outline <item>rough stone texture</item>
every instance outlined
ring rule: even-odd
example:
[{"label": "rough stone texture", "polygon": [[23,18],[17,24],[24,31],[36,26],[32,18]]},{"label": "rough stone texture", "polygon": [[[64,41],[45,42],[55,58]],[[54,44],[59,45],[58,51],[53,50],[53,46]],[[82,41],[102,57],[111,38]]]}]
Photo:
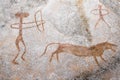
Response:
[{"label": "rough stone texture", "polygon": [[[99,17],[98,15],[94,15],[90,12],[97,7],[99,3],[98,0],[0,0],[0,55],[0,80],[119,80],[120,78],[120,43],[120,19],[119,17],[120,13],[119,9],[116,8],[119,7],[119,0],[104,0],[103,5],[103,9],[108,9],[110,13],[104,17],[106,21],[110,26],[109,28],[102,20],[99,24],[97,28],[94,27]],[[98,67],[95,62],[93,58],[94,57],[79,57],[69,54],[64,53],[60,54],[60,62],[57,62],[56,58],[55,57],[51,63],[49,63],[49,59],[51,55],[52,51],[56,49],[57,45],[49,47],[48,51],[47,49],[47,54],[42,57],[40,57],[44,50],[46,45],[51,42],[71,43],[72,44],[84,46],[89,46],[102,42],[103,42],[107,41],[114,43],[118,45],[116,53],[114,54],[110,51],[105,51],[103,56],[107,61],[108,62],[104,62],[100,59],[98,59],[99,63],[100,63],[101,67]],[[36,27],[35,25],[25,25],[24,27],[34,26],[36,28],[26,29],[28,30],[23,30],[23,37],[27,48],[27,52],[25,56],[26,61],[22,61],[20,57],[22,53],[24,48],[20,42],[20,45],[21,51],[19,56],[16,61],[20,64],[16,65],[12,63],[13,58],[14,58],[17,53],[17,50],[15,45],[15,41],[18,34],[18,30],[10,29],[10,25],[14,23],[19,22],[18,18],[15,17],[15,13],[20,11],[27,12],[31,15],[23,21],[25,22],[34,21],[34,13],[38,10],[42,9],[43,13],[43,18],[45,21],[45,30],[44,34],[39,32]],[[38,15],[37,19],[40,19],[40,16]]]},{"label": "rough stone texture", "polygon": [[104,5],[105,3],[105,6],[112,10],[114,13],[120,16],[120,0],[100,0]]}]

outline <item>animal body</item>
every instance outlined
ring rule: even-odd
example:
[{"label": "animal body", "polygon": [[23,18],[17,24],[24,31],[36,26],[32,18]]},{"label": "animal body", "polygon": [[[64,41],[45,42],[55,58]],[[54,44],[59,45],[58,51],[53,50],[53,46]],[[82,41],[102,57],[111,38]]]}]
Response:
[{"label": "animal body", "polygon": [[51,62],[54,55],[56,54],[57,59],[59,62],[59,54],[64,52],[67,53],[72,54],[79,57],[91,57],[92,56],[97,64],[98,65],[99,65],[98,61],[96,57],[100,57],[101,59],[105,61],[105,60],[102,56],[104,52],[104,51],[109,49],[115,52],[116,50],[117,45],[107,42],[102,42],[104,43],[100,43],[89,47],[76,45],[70,44],[56,43],[51,43],[47,45],[42,55],[40,56],[42,56],[46,53],[47,49],[50,45],[57,44],[58,44],[58,48],[53,52],[52,53],[52,54],[49,61]]}]

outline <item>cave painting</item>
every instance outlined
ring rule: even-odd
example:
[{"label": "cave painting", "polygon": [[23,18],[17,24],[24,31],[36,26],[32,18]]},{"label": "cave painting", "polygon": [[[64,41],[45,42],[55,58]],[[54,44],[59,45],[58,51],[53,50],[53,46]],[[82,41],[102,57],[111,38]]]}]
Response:
[{"label": "cave painting", "polygon": [[[18,56],[20,52],[20,45],[19,44],[21,41],[24,47],[24,51],[23,54],[22,54],[21,59],[25,61],[24,55],[25,55],[26,52],[26,45],[25,45],[24,39],[23,39],[23,29],[28,29],[33,27],[25,27],[25,28],[23,28],[23,24],[33,24],[33,23],[36,23],[37,26],[37,28],[39,31],[43,31],[39,29],[39,26],[42,25],[42,28],[44,28],[44,25],[43,25],[44,24],[44,21],[42,20],[42,12],[40,11],[41,14],[41,20],[39,21],[36,20],[36,15],[39,11],[37,11],[37,13],[35,14],[35,21],[32,22],[27,22],[27,23],[25,23],[23,21],[23,19],[29,16],[29,13],[26,12],[17,12],[15,15],[16,16],[16,18],[19,18],[20,21],[19,23],[15,23],[11,25],[11,28],[13,28],[13,29],[18,29],[19,30],[19,33],[16,39],[16,41],[15,40],[16,47],[18,51],[17,55],[15,57],[12,62],[15,64],[19,64],[16,62],[16,59]],[[13,27],[13,25],[19,25],[19,27]],[[38,24],[38,22],[40,23]],[[34,26],[33,26],[34,27]],[[43,30],[44,30],[44,29]]]},{"label": "cave painting", "polygon": [[[58,53],[65,52],[71,53],[77,56],[93,56],[94,59],[97,64],[99,65],[99,64],[96,57],[98,56],[103,60],[105,61],[106,60],[102,57],[104,50],[103,46],[104,48],[105,46],[105,50],[110,49],[114,51],[116,50],[112,49],[114,48],[112,47],[117,45],[107,42],[102,42],[104,43],[100,43],[96,45],[89,47],[84,46],[80,46],[69,44],[65,43],[67,44],[55,43],[51,43],[47,45],[44,52],[41,56],[42,56],[46,53],[47,49],[47,47],[53,44],[58,44],[59,46],[57,50],[53,52],[49,61],[51,62],[52,61],[52,57],[53,57],[55,53],[58,61],[59,61],[59,58]],[[40,32],[44,32],[44,25],[45,21],[44,21],[42,16],[42,12],[41,10],[37,10],[39,11],[35,12],[34,17],[34,21],[32,22],[28,22],[24,23],[23,20],[25,18],[29,16],[29,13],[25,12],[19,12],[14,15],[21,20],[20,21],[19,23],[15,23],[11,25],[11,28],[15,29],[19,29],[19,33],[17,37],[15,42],[16,46],[16,47],[18,51],[17,55],[15,57],[12,62],[15,64],[19,64],[16,61],[16,59],[18,56],[21,50],[20,47],[19,43],[22,42],[23,46],[24,46],[24,50],[22,55],[21,58],[21,59],[25,61],[24,54],[25,56],[26,51],[26,47],[23,37],[22,32],[23,34],[23,29],[26,29],[32,28],[35,26],[29,27],[25,27],[23,28],[23,23],[24,25],[27,24],[35,24],[37,28]],[[98,9],[94,9],[90,12],[93,13],[95,15],[99,15],[99,19],[97,21],[95,25],[95,29],[96,28],[101,20],[105,22],[107,25],[108,26],[110,25],[105,21],[104,16],[109,14],[108,10],[106,9],[102,9],[102,5],[100,3],[98,6]],[[37,16],[40,12],[40,19],[41,20],[37,21]],[[14,25],[19,25],[19,27],[13,27],[13,25],[16,26]],[[77,2],[80,4],[82,3],[82,0]],[[100,13],[94,13],[98,11]],[[105,13],[102,12],[105,11]],[[41,27],[41,28],[39,27],[40,25]]]},{"label": "cave painting", "polygon": [[[37,28],[40,32],[43,31],[44,31],[44,24],[45,22],[42,17],[42,12],[43,11],[39,10],[36,12],[35,13],[34,17]],[[38,20],[37,22],[37,17],[36,19],[38,13],[40,13],[40,22],[41,21],[39,25],[38,22],[39,22]],[[40,25],[41,25],[42,29],[41,31],[39,27],[39,26]]]},{"label": "cave painting", "polygon": [[89,47],[76,45],[70,44],[68,44],[64,43],[66,44],[60,43],[51,43],[47,45],[42,55],[40,56],[43,56],[46,52],[48,47],[55,44],[58,44],[58,48],[53,52],[52,53],[52,54],[49,61],[51,62],[54,55],[56,54],[57,60],[59,63],[59,53],[63,53],[64,52],[75,55],[75,56],[82,57],[91,57],[92,56],[97,64],[99,67],[99,65],[98,61],[96,57],[100,57],[103,61],[106,61],[102,56],[104,52],[104,51],[109,49],[113,51],[114,52],[116,52],[116,49],[117,45],[107,42],[104,42],[97,44]]},{"label": "cave painting", "polygon": [[[97,27],[101,20],[109,27],[111,26],[106,22],[106,19],[105,21],[104,16],[109,14],[109,11],[107,9],[103,9],[101,4],[99,4],[97,9],[94,9],[90,12],[95,15],[99,15],[99,17],[95,25],[95,29]],[[98,12],[98,13],[95,12],[99,11]],[[104,12],[104,13],[103,14],[103,12]]]}]

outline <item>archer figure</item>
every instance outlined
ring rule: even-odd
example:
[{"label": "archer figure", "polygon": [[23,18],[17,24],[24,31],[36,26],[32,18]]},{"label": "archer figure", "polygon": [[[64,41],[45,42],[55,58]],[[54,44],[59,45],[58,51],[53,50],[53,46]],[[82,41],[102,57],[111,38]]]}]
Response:
[{"label": "archer figure", "polygon": [[[12,62],[15,64],[19,64],[16,62],[16,58],[18,57],[20,50],[19,42],[20,43],[21,41],[24,46],[24,51],[21,57],[21,59],[25,61],[24,54],[25,56],[26,50],[26,46],[22,36],[23,30],[24,29],[28,29],[33,27],[27,27],[23,28],[23,24],[29,24],[36,23],[40,22],[40,24],[37,24],[37,27],[40,32],[42,31],[39,29],[39,25],[43,24],[42,25],[42,29],[43,27],[44,21],[42,20],[38,21],[37,22],[35,18],[35,22],[31,22],[23,23],[23,18],[30,16],[29,15],[29,13],[23,12],[19,12],[14,15],[18,18],[20,18],[20,22],[18,23],[15,23],[11,25],[11,28],[15,29],[19,29],[19,33],[17,37],[15,42],[18,52],[18,53],[15,57]],[[19,27],[13,27],[13,25],[18,25],[19,24]],[[42,14],[42,13],[41,12],[41,14]]]},{"label": "archer figure", "polygon": [[[106,26],[111,26],[105,21],[104,16],[109,14],[109,11],[106,9],[102,9],[102,5],[98,5],[98,9],[95,9],[90,12],[95,15],[99,15],[99,19],[97,21],[95,25],[95,29],[101,20],[104,22],[106,22],[104,23],[108,25]],[[93,12],[98,11],[99,13],[98,14]],[[103,13],[104,10],[106,13]]]}]

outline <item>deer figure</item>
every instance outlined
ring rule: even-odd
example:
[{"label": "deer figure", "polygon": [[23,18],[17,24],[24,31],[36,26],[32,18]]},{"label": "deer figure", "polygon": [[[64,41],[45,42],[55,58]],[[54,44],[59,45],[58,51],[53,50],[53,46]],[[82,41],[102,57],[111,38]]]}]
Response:
[{"label": "deer figure", "polygon": [[58,44],[58,48],[53,52],[52,53],[52,54],[49,61],[51,62],[54,55],[56,54],[57,60],[58,62],[59,60],[59,55],[57,54],[65,52],[71,54],[76,55],[74,56],[85,57],[91,57],[92,56],[97,64],[99,67],[99,65],[98,61],[96,57],[100,57],[101,59],[105,61],[105,60],[102,56],[104,52],[104,51],[109,49],[113,51],[114,52],[116,52],[116,49],[117,45],[107,42],[103,42],[98,44],[97,44],[90,47],[76,45],[70,44],[56,43],[51,43],[47,45],[42,55],[40,56],[42,56],[46,53],[47,49],[50,45],[57,44]]}]

